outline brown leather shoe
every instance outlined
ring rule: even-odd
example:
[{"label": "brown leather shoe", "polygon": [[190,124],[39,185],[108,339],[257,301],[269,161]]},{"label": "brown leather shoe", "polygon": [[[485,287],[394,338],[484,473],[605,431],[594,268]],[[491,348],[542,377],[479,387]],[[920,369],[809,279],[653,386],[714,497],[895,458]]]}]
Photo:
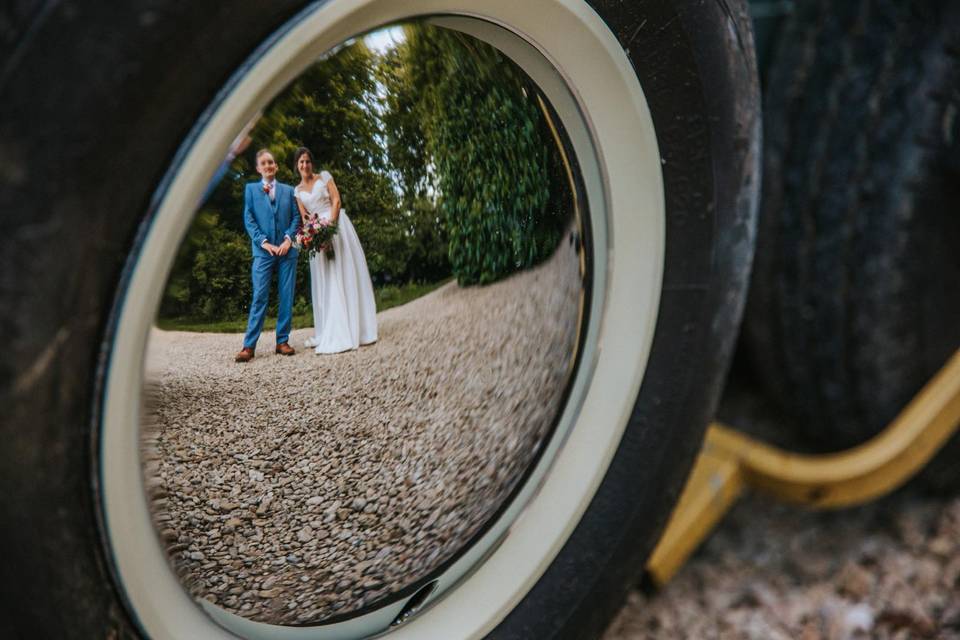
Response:
[{"label": "brown leather shoe", "polygon": [[278,354],[286,356],[291,356],[295,354],[295,350],[291,347],[286,343],[277,344],[275,351]]},{"label": "brown leather shoe", "polygon": [[254,358],[255,353],[253,348],[248,348],[244,347],[240,352],[236,354],[235,358],[235,362],[242,363],[248,362]]}]

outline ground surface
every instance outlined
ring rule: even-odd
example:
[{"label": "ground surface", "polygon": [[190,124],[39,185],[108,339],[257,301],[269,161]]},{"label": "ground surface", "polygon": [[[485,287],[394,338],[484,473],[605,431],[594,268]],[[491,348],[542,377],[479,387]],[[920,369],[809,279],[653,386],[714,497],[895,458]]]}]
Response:
[{"label": "ground surface", "polygon": [[[143,439],[147,489],[153,501],[155,522],[176,570],[192,593],[239,615],[269,623],[308,624],[355,611],[385,595],[407,587],[453,557],[501,507],[522,476],[556,416],[576,343],[580,291],[579,254],[566,242],[552,259],[536,268],[487,287],[458,288],[454,282],[412,302],[379,314],[379,342],[341,355],[319,356],[301,348],[292,358],[273,355],[273,335],[261,336],[256,358],[246,365],[232,362],[241,342],[240,335],[154,331],[148,349],[148,392]],[[290,340],[300,348],[309,330],[300,330]]]},{"label": "ground surface", "polygon": [[908,490],[869,506],[834,513],[812,513],[793,509],[756,496],[739,503],[703,548],[662,592],[652,597],[634,590],[603,640],[744,638],[754,640],[878,638],[960,638],[960,499],[935,499]]},{"label": "ground surface", "polygon": [[[841,640],[852,638],[919,638],[960,639],[960,496],[931,496],[912,486],[871,504],[841,511],[815,512],[780,504],[761,496],[748,496],[731,511],[704,546],[660,593],[651,596],[635,590],[602,640],[678,639]],[[786,441],[782,419],[753,392],[735,383],[726,395],[720,416],[732,424],[746,424],[754,433],[767,433],[770,440]]]}]

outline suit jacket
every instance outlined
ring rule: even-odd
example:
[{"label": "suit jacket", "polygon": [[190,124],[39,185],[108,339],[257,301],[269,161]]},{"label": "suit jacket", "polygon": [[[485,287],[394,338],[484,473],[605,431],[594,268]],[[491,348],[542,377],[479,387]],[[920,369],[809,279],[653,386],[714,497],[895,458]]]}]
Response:
[{"label": "suit jacket", "polygon": [[[280,245],[286,235],[294,240],[300,221],[299,211],[294,198],[294,189],[289,185],[275,181],[275,198],[272,202],[267,194],[263,191],[262,180],[246,184],[244,199],[244,224],[252,242],[252,252],[254,256],[266,257],[271,256],[261,245],[265,239],[272,245]],[[289,254],[296,256],[296,248],[292,247]]]}]

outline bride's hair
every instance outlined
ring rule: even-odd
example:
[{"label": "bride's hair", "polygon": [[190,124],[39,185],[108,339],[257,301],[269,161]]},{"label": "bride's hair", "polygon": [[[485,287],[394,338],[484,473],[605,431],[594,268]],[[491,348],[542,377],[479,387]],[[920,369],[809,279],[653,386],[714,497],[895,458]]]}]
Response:
[{"label": "bride's hair", "polygon": [[314,157],[312,153],[308,148],[304,147],[299,147],[296,151],[294,155],[294,159],[293,166],[295,172],[298,172],[298,165],[300,157],[306,154],[309,158],[311,163],[315,165]]}]

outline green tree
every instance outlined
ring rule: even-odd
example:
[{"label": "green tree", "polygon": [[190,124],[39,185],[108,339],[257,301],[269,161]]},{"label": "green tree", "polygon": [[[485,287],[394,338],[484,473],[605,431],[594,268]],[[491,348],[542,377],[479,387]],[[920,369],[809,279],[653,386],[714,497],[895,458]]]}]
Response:
[{"label": "green tree", "polygon": [[360,41],[348,43],[328,54],[302,74],[270,104],[252,133],[252,150],[265,147],[271,150],[280,164],[279,179],[296,185],[300,180],[292,165],[294,152],[299,145],[311,149],[316,159],[316,170],[326,169],[333,175],[341,195],[343,204],[362,241],[372,276],[377,280],[396,279],[404,272],[407,255],[403,220],[399,213],[399,202],[386,166],[375,74],[378,58]]},{"label": "green tree", "polygon": [[431,191],[435,191],[434,177],[430,173],[430,163],[423,117],[423,95],[417,83],[422,80],[422,73],[409,65],[409,47],[401,45],[386,52],[377,68],[377,75],[384,89],[382,121],[384,125],[387,152],[391,166],[401,190],[403,203],[406,210],[411,210],[418,200],[426,200]]},{"label": "green tree", "polygon": [[433,165],[428,149],[423,117],[422,94],[417,84],[423,77],[407,63],[407,50],[403,46],[386,51],[377,68],[377,76],[383,88],[383,106],[381,114],[390,169],[401,193],[401,207],[407,222],[406,236],[410,252],[403,278],[407,281],[432,282],[448,277],[451,273],[448,251],[449,241],[445,220],[438,207],[436,177],[431,170]]},{"label": "green tree", "polygon": [[220,319],[232,317],[244,311],[251,295],[251,285],[249,276],[250,242],[245,233],[241,233],[223,226],[218,213],[204,208],[195,217],[190,230],[180,248],[161,303],[161,315],[165,317],[182,316],[186,315],[211,319]]},{"label": "green tree", "polygon": [[[213,320],[244,312],[249,306],[249,240],[243,225],[244,187],[247,182],[260,179],[255,170],[255,152],[260,148],[269,148],[279,164],[278,179],[294,185],[300,180],[292,165],[294,152],[299,145],[311,148],[316,159],[316,170],[327,169],[335,178],[345,206],[362,242],[374,282],[395,281],[405,276],[410,251],[406,237],[410,223],[400,210],[400,199],[387,170],[375,74],[378,58],[361,42],[350,42],[314,63],[271,102],[250,134],[252,141],[245,153],[235,158],[199,212],[179,252],[160,310],[163,316],[189,315]],[[302,309],[309,302],[309,273],[306,256],[298,263],[297,307]]]},{"label": "green tree", "polygon": [[[317,170],[326,169],[335,177],[347,212],[358,232],[375,285],[438,282],[454,272],[461,284],[487,283],[542,260],[554,251],[570,213],[565,174],[539,103],[536,89],[518,68],[491,47],[462,34],[421,24],[407,26],[404,41],[381,56],[356,39],[320,58],[268,104],[250,135],[253,143],[232,162],[197,215],[177,257],[160,310],[165,317],[188,315],[215,320],[246,312],[249,304],[249,242],[242,221],[244,185],[259,178],[254,169],[255,150],[265,147],[272,151],[279,165],[279,179],[295,185],[300,180],[292,165],[294,150],[301,145],[313,150]],[[297,309],[304,310],[309,301],[307,258],[298,263]]]}]

